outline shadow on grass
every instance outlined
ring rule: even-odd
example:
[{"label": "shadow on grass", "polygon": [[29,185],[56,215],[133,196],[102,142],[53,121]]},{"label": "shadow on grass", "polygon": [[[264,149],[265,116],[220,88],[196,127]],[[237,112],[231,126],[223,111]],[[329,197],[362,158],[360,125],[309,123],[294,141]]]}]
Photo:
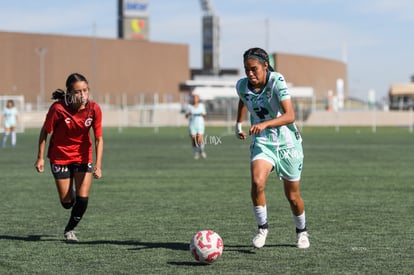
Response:
[{"label": "shadow on grass", "polygon": [[128,240],[123,241],[105,240],[98,240],[94,241],[82,241],[78,243],[74,243],[76,244],[85,245],[83,244],[90,245],[110,244],[113,245],[120,245],[135,246],[135,248],[131,248],[130,250],[136,250],[151,249],[162,248],[174,250],[188,250],[189,248],[189,244],[187,243],[173,242],[147,242]]},{"label": "shadow on grass", "polygon": [[[188,250],[190,245],[186,243],[172,242],[168,242],[164,243],[156,242],[152,243],[150,242],[146,242],[127,240],[123,241],[109,240],[97,240],[95,241],[89,241],[71,242],[67,244],[80,245],[98,245],[107,244],[114,245],[135,246],[135,248],[131,248],[131,250],[153,249],[156,248],[164,248],[174,250]],[[20,236],[0,235],[0,240],[11,240],[31,242],[50,241],[59,241],[66,242],[62,239],[58,239],[54,236],[50,235],[36,235]]]},{"label": "shadow on grass", "polygon": [[[121,245],[134,246],[136,247],[129,250],[134,250],[153,249],[162,248],[174,250],[180,250],[185,251],[189,250],[189,243],[171,242],[147,242],[127,240],[124,241],[98,240],[96,241],[85,241],[87,242],[82,241],[74,244],[80,244],[95,245],[104,244]],[[248,254],[253,254],[259,250],[254,248],[250,245],[248,246],[246,245],[232,245],[226,244],[224,251],[231,251]],[[263,248],[280,247],[291,247],[296,248],[296,246],[292,244],[269,244]]]},{"label": "shadow on grass", "polygon": [[170,265],[181,266],[208,266],[212,264],[207,263],[203,263],[194,261],[192,262],[186,261],[184,262],[168,262],[166,263]]},{"label": "shadow on grass", "polygon": [[[250,244],[249,246],[245,245],[225,245],[224,252],[222,253],[231,252],[231,251],[246,254],[256,254],[256,252],[260,250],[259,249],[253,248]],[[211,265],[209,263],[205,263],[195,262],[183,261],[185,262],[168,262],[168,264],[178,266],[207,266]],[[296,246],[291,244],[275,244],[273,245],[267,245],[262,249],[265,249],[271,247],[283,247],[292,248],[290,247],[296,248]]]},{"label": "shadow on grass", "polygon": [[43,241],[56,241],[56,239],[54,236],[50,235],[29,235],[25,237],[23,236],[16,236],[0,235],[0,240],[11,240],[26,241],[30,242]]},{"label": "shadow on grass", "polygon": [[[233,251],[246,254],[254,254],[260,249],[257,249],[253,247],[250,245],[241,246],[237,245],[225,245],[225,251]],[[291,247],[296,248],[296,246],[292,244],[271,244],[273,245],[266,244],[264,248],[261,249],[264,249],[272,247]]]},{"label": "shadow on grass", "polygon": [[[135,246],[129,250],[155,249],[159,248],[163,248],[173,250],[180,250],[185,251],[189,250],[189,243],[173,242],[147,242],[128,240],[121,241],[111,240],[97,240],[95,241],[84,241],[69,243],[67,244],[78,245],[103,245],[108,244],[110,245]],[[49,235],[39,235],[17,236],[0,235],[0,239],[7,240],[12,240],[32,242],[43,241],[60,241],[64,242],[64,240],[57,240],[56,237]],[[258,249],[253,248],[251,245],[237,245],[225,244],[225,251],[232,251],[247,254],[255,254]],[[295,245],[289,244],[267,244],[264,249],[272,247],[296,247]]]}]

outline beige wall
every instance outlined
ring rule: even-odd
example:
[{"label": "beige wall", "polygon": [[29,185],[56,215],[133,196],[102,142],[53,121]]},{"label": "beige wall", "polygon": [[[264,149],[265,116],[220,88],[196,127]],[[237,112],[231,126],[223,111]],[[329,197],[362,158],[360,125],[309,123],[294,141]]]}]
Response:
[{"label": "beige wall", "polygon": [[[413,117],[409,112],[391,111],[373,111],[366,110],[364,111],[346,111],[340,112],[318,111],[312,112],[306,121],[298,121],[296,122],[299,127],[346,127],[350,126],[377,127],[407,127],[410,131],[410,125],[413,125]],[[171,126],[184,127],[188,125],[188,121],[182,113],[177,108],[163,109],[155,110],[152,114],[150,109],[138,110],[103,110],[103,127],[139,127],[143,126],[150,127],[156,127]],[[46,111],[33,111],[31,112],[26,112],[22,114],[22,121],[25,128],[40,128],[43,124],[46,113]],[[206,127],[221,126],[228,126],[229,132],[234,128],[234,120],[212,120],[208,119],[206,122]]]},{"label": "beige wall", "polygon": [[[128,105],[133,105],[141,101],[144,94],[147,102],[152,101],[154,92],[158,94],[160,102],[165,102],[168,97],[177,102],[180,96],[179,85],[190,79],[189,56],[189,46],[184,44],[154,43],[153,42],[99,38],[20,33],[0,32],[0,95],[24,95],[27,103],[37,104],[37,99],[40,94],[40,58],[35,49],[42,47],[47,48],[47,52],[44,56],[45,67],[44,96],[48,107],[50,94],[57,88],[64,88],[66,77],[73,72],[83,73],[89,80],[93,98],[102,103],[119,104],[126,99]],[[295,86],[309,86],[314,88],[317,99],[324,99],[329,89],[336,93],[336,80],[341,77],[345,81],[345,98],[347,94],[347,69],[345,63],[328,59],[280,53],[274,55],[277,70],[285,76],[287,81]],[[122,100],[121,95],[125,95]]]},{"label": "beige wall", "polygon": [[73,72],[83,73],[89,81],[93,97],[100,101],[109,99],[110,103],[114,103],[119,95],[127,94],[128,105],[138,98],[142,98],[141,94],[147,94],[147,98],[152,98],[153,93],[158,93],[161,102],[165,98],[164,94],[171,94],[177,101],[179,96],[179,83],[188,80],[190,76],[189,61],[189,50],[188,45],[112,39],[95,39],[91,37],[77,37],[52,35],[0,32],[0,94],[24,95],[26,102],[37,104],[37,98],[40,94],[40,58],[35,49],[41,47],[47,48],[47,52],[44,57],[45,67],[44,95],[47,101],[52,93],[57,88],[65,88],[65,82],[68,75]]},{"label": "beige wall", "polygon": [[295,86],[308,86],[313,87],[317,99],[324,99],[327,95],[328,91],[331,90],[336,96],[336,82],[338,78],[344,79],[344,95],[346,99],[348,93],[347,76],[347,68],[346,63],[334,60],[321,58],[317,57],[313,57],[280,53],[276,53],[274,56],[276,66],[275,70],[276,70],[283,74],[287,82],[291,83]]}]

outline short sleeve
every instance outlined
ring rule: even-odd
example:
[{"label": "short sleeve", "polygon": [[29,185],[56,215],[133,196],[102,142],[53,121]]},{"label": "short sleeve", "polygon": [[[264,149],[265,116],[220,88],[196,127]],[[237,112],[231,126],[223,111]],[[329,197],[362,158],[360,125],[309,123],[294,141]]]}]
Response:
[{"label": "short sleeve", "polygon": [[50,134],[53,132],[54,128],[54,126],[59,119],[59,116],[58,105],[55,103],[50,106],[50,107],[47,114],[46,113],[46,118],[43,126],[47,133]]},{"label": "short sleeve", "polygon": [[100,107],[98,104],[94,104],[94,118],[93,129],[95,137],[102,137],[102,112]]},{"label": "short sleeve", "polygon": [[278,96],[280,101],[285,101],[283,100],[291,99],[290,93],[289,93],[287,85],[283,75],[279,74],[277,74],[276,77],[276,85]]}]

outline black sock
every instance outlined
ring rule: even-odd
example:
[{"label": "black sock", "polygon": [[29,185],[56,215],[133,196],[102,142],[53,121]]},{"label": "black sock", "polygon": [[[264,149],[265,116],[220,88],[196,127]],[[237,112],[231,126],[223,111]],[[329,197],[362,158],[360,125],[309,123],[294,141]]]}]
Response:
[{"label": "black sock", "polygon": [[303,232],[307,231],[306,226],[304,227],[306,228],[300,229],[296,228],[296,232],[297,234]]},{"label": "black sock", "polygon": [[82,218],[87,208],[88,202],[88,197],[80,197],[76,196],[76,202],[73,207],[71,212],[71,216],[65,229],[65,232],[73,230],[78,224]]},{"label": "black sock", "polygon": [[259,229],[268,229],[268,223],[266,222],[265,224],[261,225],[258,226]]}]

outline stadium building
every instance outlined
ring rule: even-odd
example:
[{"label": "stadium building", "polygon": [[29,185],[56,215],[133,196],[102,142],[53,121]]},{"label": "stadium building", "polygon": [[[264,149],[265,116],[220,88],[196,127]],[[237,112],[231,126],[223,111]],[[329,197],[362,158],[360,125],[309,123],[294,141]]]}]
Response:
[{"label": "stadium building", "polygon": [[35,106],[49,104],[51,94],[55,89],[64,87],[67,76],[74,71],[84,74],[88,78],[92,90],[91,93],[95,99],[103,104],[126,104],[130,105],[147,102],[152,102],[155,94],[159,95],[159,101],[177,101],[179,96],[179,84],[190,78],[188,45],[117,39],[105,39],[90,37],[76,37],[68,36],[35,34],[0,32],[0,93],[10,95],[24,95],[26,104]]},{"label": "stadium building", "polygon": [[[153,96],[158,94],[158,102],[178,102],[182,95],[180,86],[191,78],[192,70],[189,65],[189,45],[162,43],[122,39],[106,39],[90,37],[80,37],[56,35],[0,32],[0,93],[10,95],[23,95],[27,104],[35,106],[43,101],[47,103],[51,93],[57,88],[63,88],[67,75],[73,72],[79,72],[83,74],[89,79],[94,98],[102,103],[115,104],[125,102],[129,105],[153,101]],[[345,84],[344,93],[346,98],[347,67],[345,63],[338,61],[321,58],[279,53],[274,53],[275,69],[283,73],[293,87],[311,87],[317,100],[323,100],[330,90],[335,92],[337,88],[337,79],[343,79]]]},{"label": "stadium building", "polygon": [[[24,109],[28,111],[33,110],[43,110],[50,105],[50,95],[56,88],[64,88],[66,77],[73,72],[83,73],[89,79],[92,97],[104,106],[116,106],[120,107],[173,102],[183,104],[188,90],[183,88],[197,69],[189,67],[189,46],[185,44],[159,43],[142,40],[124,39],[105,39],[93,37],[82,37],[24,33],[0,32],[0,95],[24,96],[25,105]],[[284,74],[292,89],[292,93],[300,91],[301,96],[306,89],[305,97],[314,101],[325,101],[329,91],[337,92],[337,79],[344,79],[344,97],[346,97],[346,87],[347,73],[346,64],[340,61],[282,53],[273,54],[275,68]],[[226,71],[230,72],[235,80],[240,72],[234,69]],[[212,81],[208,86],[207,92],[214,94],[214,90],[211,86]],[[229,92],[236,96],[235,90],[230,86]]]},{"label": "stadium building", "polygon": [[[154,114],[160,113],[156,106],[166,103],[184,106],[189,93],[198,93],[207,101],[208,111],[213,119],[230,118],[237,106],[237,97],[234,86],[238,78],[245,74],[234,68],[224,69],[220,66],[220,21],[209,0],[201,0],[203,13],[200,35],[202,39],[202,68],[189,68],[189,46],[185,44],[159,43],[149,40],[149,0],[118,0],[118,35],[117,39],[22,33],[0,32],[0,95],[24,98],[23,110],[44,112],[51,102],[50,95],[56,88],[65,88],[64,83],[69,73],[78,72],[83,74],[88,78],[91,88],[91,96],[106,109],[136,109],[138,114],[132,114],[117,120],[139,121],[139,125],[154,121]],[[317,104],[319,109],[331,109],[335,99],[340,109],[347,96],[347,64],[336,60],[283,53],[269,53],[271,62],[274,68],[286,77],[292,95],[300,107],[302,121],[315,109]]]},{"label": "stadium building", "polygon": [[412,78],[413,82],[411,83],[393,83],[390,88],[389,91],[389,108],[393,110],[409,110],[414,108],[414,77]]}]

